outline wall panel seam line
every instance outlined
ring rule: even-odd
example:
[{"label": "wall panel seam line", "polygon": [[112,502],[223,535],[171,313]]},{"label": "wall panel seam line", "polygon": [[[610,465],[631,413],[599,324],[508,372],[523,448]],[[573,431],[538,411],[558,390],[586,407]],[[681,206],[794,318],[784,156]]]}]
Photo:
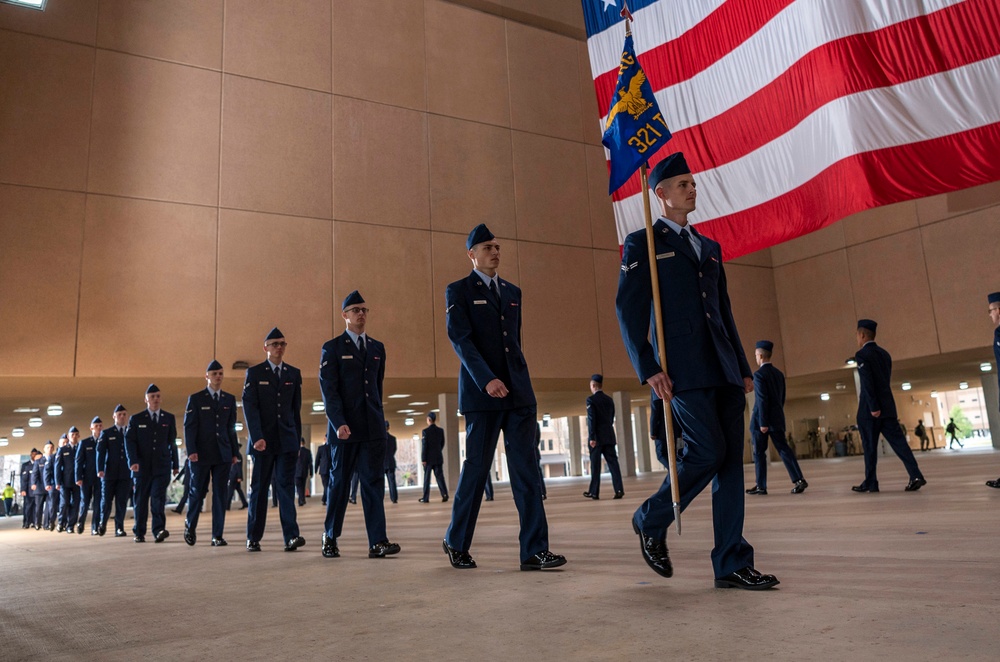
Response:
[{"label": "wall panel seam line", "polygon": [[926,259],[926,249],[924,232],[918,227],[918,233],[920,241],[921,253],[921,263],[923,267],[929,295],[931,311],[931,319],[933,320],[936,340],[937,351],[939,355],[942,353],[941,338],[941,334],[935,307],[935,300],[930,280],[929,270]]}]

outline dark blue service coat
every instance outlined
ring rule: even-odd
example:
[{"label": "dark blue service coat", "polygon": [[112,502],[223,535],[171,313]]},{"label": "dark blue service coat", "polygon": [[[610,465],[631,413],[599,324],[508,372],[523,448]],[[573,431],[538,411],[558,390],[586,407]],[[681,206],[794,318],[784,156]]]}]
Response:
[{"label": "dark blue service coat", "polygon": [[[280,382],[266,361],[247,369],[242,399],[244,415],[248,432],[250,436],[248,452],[255,455],[264,454],[268,455],[297,452],[302,434],[301,407],[301,392],[302,380],[300,370],[286,363],[282,364],[282,374]],[[262,453],[253,449],[253,444],[260,439],[265,439],[266,448]]]},{"label": "dark blue service coat", "polygon": [[443,448],[445,444],[445,439],[443,430],[435,424],[431,425],[423,429],[421,433],[421,461],[426,463],[429,466],[434,466],[443,465],[444,461],[443,454]]},{"label": "dark blue service coat", "polygon": [[[328,440],[334,443],[385,440],[386,434],[382,397],[386,358],[384,344],[366,335],[366,348],[364,356],[346,331],[341,335],[328,341],[322,348],[319,378],[328,420]],[[350,437],[344,441],[337,438],[337,429],[346,424],[351,430]]]},{"label": "dark blue service coat", "polygon": [[81,440],[77,448],[75,459],[75,480],[81,481],[86,485],[92,485],[96,484],[98,480],[97,473],[97,438],[90,436]]},{"label": "dark blue service coat", "polygon": [[68,443],[64,446],[56,450],[53,473],[54,485],[65,488],[71,486],[75,487],[76,476],[75,469],[75,460],[78,447]]},{"label": "dark blue service coat", "polygon": [[[499,304],[495,301],[480,276],[473,271],[464,279],[451,283],[446,290],[447,327],[449,338],[461,362],[459,377],[459,408],[463,413],[481,411],[499,411],[536,405],[526,361],[521,348],[521,289],[498,277]],[[500,379],[510,392],[503,398],[494,398],[485,392],[486,385],[494,379]]]},{"label": "dark blue service coat", "polygon": [[587,398],[587,411],[588,441],[595,441],[597,446],[616,445],[616,438],[614,429],[615,407],[613,399],[602,391],[597,391]]},{"label": "dark blue service coat", "polygon": [[155,426],[148,408],[130,417],[125,436],[127,460],[130,466],[139,465],[138,474],[144,477],[167,475],[180,469],[176,443],[177,433],[174,415],[160,409],[158,422]]},{"label": "dark blue service coat", "polygon": [[206,465],[223,464],[230,464],[237,449],[236,418],[236,401],[234,395],[220,391],[218,404],[206,388],[189,396],[184,417],[184,430],[187,455],[197,454],[200,462]]},{"label": "dark blue service coat", "polygon": [[130,478],[129,465],[126,449],[125,436],[116,426],[103,429],[97,445],[97,470],[105,474],[103,478],[110,481]]},{"label": "dark blue service coat", "polygon": [[858,415],[859,420],[872,418],[871,412],[879,411],[882,419],[897,418],[897,411],[890,385],[892,360],[888,352],[872,341],[867,343],[855,354],[855,358],[860,379],[860,388]]},{"label": "dark blue service coat", "polygon": [[750,430],[758,430],[762,427],[784,431],[786,423],[784,414],[785,394],[785,378],[781,371],[769,363],[765,363],[755,372],[753,377],[755,393],[755,400],[751,416]]}]

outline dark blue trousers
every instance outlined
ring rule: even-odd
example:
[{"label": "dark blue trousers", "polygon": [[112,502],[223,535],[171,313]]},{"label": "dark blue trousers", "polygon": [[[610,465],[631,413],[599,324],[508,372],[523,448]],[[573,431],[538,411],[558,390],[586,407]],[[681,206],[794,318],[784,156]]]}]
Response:
[{"label": "dark blue trousers", "polygon": [[151,510],[152,516],[152,532],[155,536],[165,529],[166,519],[165,513],[166,499],[166,494],[171,478],[169,473],[150,475],[146,472],[140,472],[134,477],[135,491],[134,503],[135,521],[134,534],[145,536],[147,529],[147,522]]},{"label": "dark blue trousers", "polygon": [[[675,395],[671,403],[674,419],[683,432],[685,447],[678,455],[678,481],[682,512],[711,481],[715,546],[711,555],[716,578],[720,578],[744,567],[753,565],[753,548],[743,537],[745,499],[743,472],[743,442],[745,395],[740,387],[729,385],[722,387],[684,391]],[[665,538],[667,529],[674,519],[669,476],[669,471],[659,490],[642,504],[635,514],[635,521],[644,533],[655,538]]]},{"label": "dark blue trousers", "polygon": [[50,499],[47,492],[43,492],[42,494],[34,496],[35,503],[34,524],[36,528],[48,527],[51,515],[49,510],[50,506]]},{"label": "dark blue trousers", "polygon": [[396,482],[396,467],[385,469],[384,471],[390,499],[392,503],[396,503],[398,500],[398,492]]},{"label": "dark blue trousers", "polygon": [[299,536],[294,497],[294,475],[298,452],[294,450],[286,453],[270,454],[255,454],[251,478],[251,491],[249,499],[247,537],[248,541],[259,542],[263,536],[267,517],[268,499],[268,485],[273,485],[277,500],[283,539],[286,542]]},{"label": "dark blue trousers", "polygon": [[426,465],[424,473],[423,500],[429,500],[430,488],[430,481],[432,472],[436,479],[442,498],[448,497],[448,489],[444,474],[442,465]]},{"label": "dark blue trousers", "polygon": [[106,526],[109,519],[112,505],[115,507],[115,530],[124,530],[124,522],[127,509],[128,498],[133,488],[133,484],[130,478],[111,479],[105,478],[101,480],[102,498],[101,526]]},{"label": "dark blue trousers", "polygon": [[79,512],[79,506],[81,490],[75,483],[62,486],[60,493],[60,499],[58,513],[58,519],[59,525],[67,529],[71,529],[76,526]]},{"label": "dark blue trousers", "polygon": [[491,470],[500,432],[503,432],[513,497],[519,514],[520,530],[519,538],[521,562],[548,548],[548,531],[542,498],[541,482],[535,455],[536,407],[532,406],[510,410],[478,412],[465,412],[466,426],[466,456],[455,494],[451,521],[444,538],[451,548],[466,552],[470,550],[487,478]]},{"label": "dark blue trousers", "polygon": [[484,493],[487,499],[494,499],[494,490],[491,478],[492,476],[492,466],[491,469],[487,475],[487,479],[484,488]]},{"label": "dark blue trousers", "polygon": [[95,531],[99,528],[99,523],[101,512],[101,486],[99,480],[95,482],[84,481],[81,490],[78,521],[80,526],[85,527],[89,508],[92,506],[94,514],[91,529]]},{"label": "dark blue trousers", "polygon": [[884,436],[892,449],[903,463],[910,479],[923,478],[912,451],[907,443],[897,418],[875,418],[868,416],[858,416],[858,427],[861,435],[865,469],[865,478],[861,486],[870,489],[877,489],[879,485],[876,472],[879,434]]},{"label": "dark blue trousers", "polygon": [[385,479],[384,466],[385,444],[384,440],[360,442],[330,444],[330,468],[329,491],[324,529],[327,536],[336,539],[340,537],[349,496],[351,477],[357,471],[369,547],[387,540],[384,505]]},{"label": "dark blue trousers", "polygon": [[24,497],[23,501],[22,520],[22,524],[26,527],[35,525],[35,504],[36,502],[35,497],[29,495]]},{"label": "dark blue trousers", "polygon": [[756,486],[761,489],[767,489],[767,469],[769,461],[768,454],[768,438],[769,436],[780,456],[793,483],[803,480],[803,476],[794,452],[785,440],[784,430],[769,428],[767,433],[761,433],[759,427],[751,429],[751,434],[755,466]]},{"label": "dark blue trousers", "polygon": [[228,487],[228,480],[231,464],[224,463],[208,464],[201,462],[191,462],[191,471],[187,523],[188,528],[196,530],[205,499],[209,480],[212,482],[212,538],[222,538],[224,533],[226,505],[229,494]]},{"label": "dark blue trousers", "polygon": [[591,471],[591,480],[588,492],[595,496],[599,495],[602,466],[601,458],[603,457],[607,463],[611,475],[613,487],[616,493],[624,491],[620,468],[615,445],[610,444],[606,445],[598,445],[590,449]]}]

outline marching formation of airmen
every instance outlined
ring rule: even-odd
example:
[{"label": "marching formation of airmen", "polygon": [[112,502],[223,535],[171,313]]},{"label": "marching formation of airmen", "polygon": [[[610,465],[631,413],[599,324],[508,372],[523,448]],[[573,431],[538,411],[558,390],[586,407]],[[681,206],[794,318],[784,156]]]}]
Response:
[{"label": "marching formation of airmen", "polygon": [[[664,402],[670,405],[681,460],[677,470],[681,511],[711,483],[715,545],[711,553],[715,587],[760,590],[778,585],[778,578],[755,569],[753,548],[743,536],[746,495],[767,495],[767,439],[772,440],[787,470],[796,495],[809,486],[784,436],[785,376],[771,364],[773,342],[756,342],[757,372],[751,372],[732,313],[720,245],[689,224],[688,215],[696,209],[697,187],[681,152],[657,163],[648,178],[662,214],[653,227],[654,247],[650,250],[645,230],[629,234],[624,243],[616,306],[623,342],[639,380],[652,389],[653,434],[662,460]],[[368,307],[358,290],[343,299],[344,333],[322,346],[319,377],[327,419],[327,440],[314,461],[300,453],[302,372],[282,360],[288,343],[276,327],[264,338],[265,361],[247,369],[241,402],[253,461],[245,549],[259,553],[266,524],[268,486],[273,486],[285,551],[293,552],[305,544],[296,519],[295,487],[313,467],[321,476],[326,514],[320,548],[323,557],[336,559],[353,477],[360,488],[370,559],[399,554],[402,546],[389,540],[384,505],[386,479],[395,504],[395,438],[389,434],[382,403],[387,357],[384,345],[367,334]],[[549,548],[544,483],[539,467],[536,401],[521,344],[521,289],[498,276],[501,245],[482,223],[469,233],[466,246],[473,272],[446,287],[447,334],[460,361],[457,404],[465,419],[466,452],[442,546],[452,568],[477,568],[471,552],[481,501],[492,498],[491,467],[501,431],[504,435],[512,495],[519,515],[520,570],[551,570],[568,562]],[[150,514],[152,539],[159,544],[169,536],[164,511],[168,483],[178,472],[175,416],[160,409],[160,390],[152,383],[145,392],[146,409],[132,416],[119,404],[107,429],[97,417],[86,440],[73,426],[56,447],[49,443],[22,467],[21,494],[26,497],[25,526],[83,533],[91,509],[91,535],[104,535],[114,505],[116,537],[124,536],[126,501],[134,499],[134,542],[144,543]],[[224,523],[234,490],[238,490],[242,457],[236,435],[237,398],[221,390],[224,368],[213,360],[206,369],[206,388],[189,396],[183,424],[191,480],[183,540],[192,546],[208,484],[212,484],[212,546],[225,546]],[[857,420],[864,452],[865,476],[854,492],[878,493],[876,443],[882,434],[910,474],[905,491],[915,491],[927,484],[902,433],[890,387],[891,356],[875,342],[877,323],[864,318],[857,323],[857,366],[861,384]],[[601,459],[609,465],[615,500],[624,496],[613,425],[615,402],[602,391],[603,376],[594,374],[586,407],[593,479],[584,497],[599,499]],[[662,577],[674,574],[665,538],[674,518],[669,472],[660,488],[640,505],[631,518],[644,562]],[[444,435],[432,412],[422,436],[421,460],[426,468],[422,502],[429,501],[430,475],[435,473],[443,502],[450,498],[442,470]],[[655,256],[660,291],[671,293],[659,303],[668,369],[661,367],[651,322],[653,307],[650,256]],[[744,491],[743,454],[745,397],[756,393],[750,424],[756,468],[756,485]],[[989,312],[995,327],[994,352],[1000,363],[1000,291],[989,295]],[[1000,489],[1000,477],[986,484]]]}]

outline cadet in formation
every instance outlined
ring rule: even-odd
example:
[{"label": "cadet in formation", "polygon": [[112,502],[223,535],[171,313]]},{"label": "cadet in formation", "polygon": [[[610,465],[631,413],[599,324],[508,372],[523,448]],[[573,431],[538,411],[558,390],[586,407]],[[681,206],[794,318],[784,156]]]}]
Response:
[{"label": "cadet in formation", "polygon": [[248,508],[248,502],[241,486],[243,479],[243,457],[239,450],[241,444],[237,440],[237,449],[234,462],[231,467],[229,476],[228,495],[226,505],[227,510],[231,510],[231,503],[234,495],[239,496],[241,503],[241,508]]},{"label": "cadet in formation", "polygon": [[190,470],[190,492],[188,504],[188,515],[185,522],[184,539],[187,545],[196,544],[196,530],[210,478],[212,485],[212,547],[219,547],[228,545],[223,536],[229,483],[230,469],[235,462],[238,451],[236,431],[236,396],[221,390],[224,374],[223,366],[215,359],[205,369],[206,388],[189,396],[185,411],[184,432]]},{"label": "cadet in formation", "polygon": [[428,412],[426,419],[428,426],[421,431],[421,460],[424,471],[424,478],[423,495],[419,502],[428,504],[430,491],[430,481],[432,472],[436,479],[440,493],[443,502],[447,502],[449,498],[447,485],[443,470],[444,457],[443,450],[445,443],[444,431],[436,425],[437,414],[433,412]]},{"label": "cadet in formation", "polygon": [[904,491],[917,491],[926,483],[899,423],[896,407],[890,385],[892,360],[890,354],[875,343],[877,323],[870,319],[860,319],[857,324],[856,337],[859,349],[855,356],[860,385],[859,403],[857,415],[857,423],[862,442],[865,471],[864,481],[851,489],[856,492],[879,492],[879,484],[876,471],[879,435],[884,436],[893,450],[903,463],[910,478]]},{"label": "cadet in formation", "polygon": [[588,442],[590,447],[591,479],[589,490],[582,495],[591,499],[598,500],[601,480],[601,457],[606,460],[612,478],[612,483],[615,493],[614,498],[619,499],[624,496],[624,492],[620,468],[615,448],[616,438],[614,429],[615,409],[614,401],[603,392],[603,375],[593,374],[590,381],[592,395],[588,397],[586,402],[588,433]]},{"label": "cadet in formation", "polygon": [[453,568],[468,569],[477,567],[470,550],[485,487],[501,430],[504,436],[512,491],[520,522],[520,570],[535,570],[555,568],[566,564],[566,558],[549,551],[548,530],[535,454],[536,402],[521,345],[521,289],[497,276],[500,259],[500,244],[484,224],[479,224],[468,235],[466,249],[474,270],[466,277],[447,286],[446,293],[447,333],[461,364],[458,387],[459,408],[466,420],[466,456],[455,494],[451,520],[443,541],[443,547]]},{"label": "cadet in formation", "polygon": [[24,462],[21,467],[20,486],[20,493],[22,497],[23,508],[22,511],[22,528],[26,529],[34,525],[35,521],[35,500],[32,493],[31,484],[31,479],[35,462],[39,454],[38,450],[33,448],[30,452],[28,461]]},{"label": "cadet in formation", "polygon": [[298,499],[298,506],[306,506],[307,486],[308,479],[313,475],[313,460],[311,452],[308,447],[306,447],[304,439],[300,439],[300,447],[298,451],[295,473],[295,486]]},{"label": "cadet in formation", "polygon": [[390,501],[394,504],[398,502],[398,494],[396,482],[396,470],[397,468],[395,456],[397,451],[397,439],[389,431],[390,426],[389,421],[385,421],[386,435],[386,448],[383,466],[389,493]]},{"label": "cadet in formation", "polygon": [[783,373],[771,363],[773,348],[773,342],[766,340],[756,342],[755,357],[759,369],[753,375],[755,399],[750,421],[750,428],[755,466],[756,484],[745,492],[751,495],[767,495],[768,436],[778,451],[793,484],[791,493],[796,494],[803,492],[808,486],[797,461],[794,451],[785,440],[785,418],[784,414],[785,392],[785,379]]},{"label": "cadet in formation", "polygon": [[327,558],[340,557],[337,541],[341,534],[349,496],[351,476],[357,471],[359,481],[369,547],[368,558],[381,558],[401,552],[400,546],[387,540],[384,506],[384,467],[386,428],[382,402],[386,355],[383,344],[367,335],[367,316],[369,311],[362,296],[355,290],[343,299],[342,314],[346,327],[344,334],[325,342],[321,352],[319,378],[328,424],[327,435],[330,457],[329,494],[322,543],[322,555]]},{"label": "cadet in formation", "polygon": [[37,457],[32,470],[31,487],[32,495],[35,501],[35,527],[37,531],[44,527],[50,531],[54,526],[51,493],[55,491],[52,481],[53,456],[54,446],[50,440],[43,447],[43,452]]},{"label": "cadet in formation", "polygon": [[[990,319],[994,327],[993,348],[998,377],[998,383],[1000,383],[1000,292],[993,292],[988,295],[988,310]],[[1000,478],[985,482],[988,487],[1000,489]]]},{"label": "cadet in formation", "polygon": [[150,512],[152,517],[152,531],[155,543],[162,543],[170,534],[166,527],[166,493],[172,474],[177,475],[179,468],[178,454],[176,445],[177,429],[174,415],[161,409],[162,394],[156,384],[149,384],[145,394],[147,408],[129,418],[125,439],[127,456],[134,483],[134,543],[144,543]]},{"label": "cadet in formation", "polygon": [[89,508],[93,506],[93,515],[91,525],[91,536],[99,535],[101,512],[101,487],[97,467],[97,445],[104,424],[100,418],[95,416],[90,424],[91,436],[81,440],[75,458],[75,468],[76,482],[80,490],[80,503],[78,519],[78,533],[82,533],[86,526],[87,517]]},{"label": "cadet in formation", "polygon": [[[759,573],[754,567],[753,549],[743,537],[745,502],[743,471],[743,431],[746,394],[753,389],[751,375],[731,310],[720,244],[699,234],[689,223],[688,215],[696,209],[696,185],[682,153],[675,153],[661,160],[651,171],[648,182],[660,205],[662,216],[654,225],[656,272],[662,293],[661,310],[667,357],[667,374],[659,364],[657,349],[648,341],[653,300],[646,230],[630,233],[625,240],[616,304],[618,318],[626,350],[641,383],[651,386],[655,398],[667,401],[686,443],[677,472],[682,511],[711,482],[715,547],[711,553],[716,587],[760,590],[779,584],[774,575]],[[669,474],[658,491],[641,505],[631,520],[645,561],[656,573],[669,578],[673,572],[666,543],[667,529],[674,519]]]},{"label": "cadet in formation", "polygon": [[279,329],[275,326],[266,337],[263,345],[268,360],[247,369],[242,399],[244,415],[251,442],[248,451],[254,459],[249,502],[247,534],[247,551],[259,553],[266,522],[269,485],[274,484],[285,551],[291,553],[306,543],[300,535],[294,499],[294,474],[299,444],[302,434],[301,407],[301,392],[302,382],[300,370],[282,361],[288,343]]},{"label": "cadet in formation", "polygon": [[65,445],[58,449],[55,457],[54,474],[55,486],[60,498],[58,512],[58,532],[82,533],[82,529],[76,531],[79,512],[80,498],[80,489],[76,482],[75,463],[76,453],[79,446],[80,432],[76,426],[72,426],[65,437],[68,441]]},{"label": "cadet in formation", "polygon": [[101,480],[102,508],[98,535],[105,535],[113,504],[115,511],[115,537],[122,537],[126,535],[124,524],[129,496],[133,493],[133,484],[126,449],[126,431],[129,418],[127,411],[122,404],[118,404],[113,411],[114,425],[103,429],[97,447],[97,460],[98,476]]}]

